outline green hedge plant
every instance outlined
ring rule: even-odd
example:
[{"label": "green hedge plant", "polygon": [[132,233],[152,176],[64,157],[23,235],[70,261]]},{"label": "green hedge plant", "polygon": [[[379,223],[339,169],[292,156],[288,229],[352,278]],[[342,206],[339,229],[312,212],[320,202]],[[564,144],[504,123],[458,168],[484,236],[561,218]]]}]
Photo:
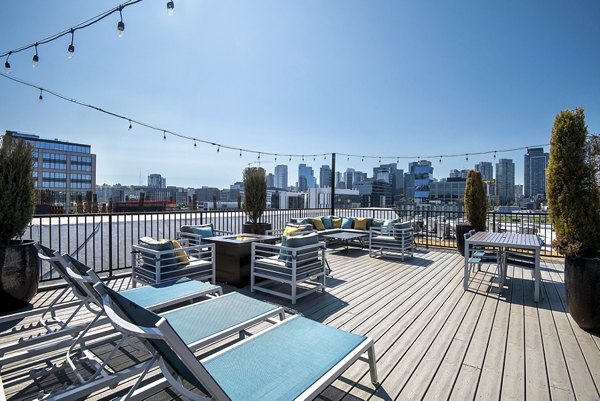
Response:
[{"label": "green hedge plant", "polygon": [[582,256],[591,257],[596,256],[600,246],[600,193],[596,177],[597,164],[594,155],[594,147],[588,134],[583,108],[578,108],[574,110],[566,110],[559,113],[555,118],[550,145],[549,161],[547,171],[547,194],[549,211],[556,233],[556,238],[553,242],[553,246],[563,255],[577,258]]},{"label": "green hedge plant", "polygon": [[267,188],[265,170],[261,167],[248,167],[243,171],[244,198],[242,206],[243,210],[247,215],[251,223],[255,224],[258,223],[266,208]]},{"label": "green hedge plant", "polygon": [[2,143],[0,150],[0,246],[6,246],[11,239],[22,236],[33,216],[35,209],[35,197],[32,173],[32,147],[22,139],[16,139],[7,134],[2,137]]},{"label": "green hedge plant", "polygon": [[470,224],[478,231],[484,231],[486,227],[487,207],[487,200],[480,171],[470,170],[468,172],[464,195],[464,204],[466,217]]}]

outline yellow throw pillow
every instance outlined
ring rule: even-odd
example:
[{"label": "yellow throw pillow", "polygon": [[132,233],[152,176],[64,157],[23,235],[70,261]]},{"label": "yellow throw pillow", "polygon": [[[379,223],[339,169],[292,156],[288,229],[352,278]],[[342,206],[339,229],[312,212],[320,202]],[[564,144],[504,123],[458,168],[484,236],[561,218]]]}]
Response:
[{"label": "yellow throw pillow", "polygon": [[313,218],[312,220],[311,218],[312,223],[318,231],[324,230],[325,228],[325,227],[321,219],[319,218]]},{"label": "yellow throw pillow", "polygon": [[283,235],[287,237],[295,234],[300,232],[302,230],[298,227],[286,226],[283,232]]},{"label": "yellow throw pillow", "polygon": [[335,228],[341,228],[342,222],[342,218],[332,218],[332,227]]},{"label": "yellow throw pillow", "polygon": [[[190,260],[186,252],[184,251],[175,251],[177,262],[187,264],[191,261]],[[178,241],[174,240],[172,241],[173,247],[173,249],[177,249],[182,248],[181,244]]]},{"label": "yellow throw pillow", "polygon": [[354,229],[359,230],[366,230],[367,228],[367,218],[354,218]]}]

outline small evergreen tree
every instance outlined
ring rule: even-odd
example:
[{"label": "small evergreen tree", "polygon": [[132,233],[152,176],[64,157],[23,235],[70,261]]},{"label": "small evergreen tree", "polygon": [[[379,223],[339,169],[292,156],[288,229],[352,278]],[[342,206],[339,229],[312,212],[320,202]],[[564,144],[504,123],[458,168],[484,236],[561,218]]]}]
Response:
[{"label": "small evergreen tree", "polygon": [[596,160],[592,157],[594,152],[593,144],[588,139],[588,133],[583,109],[578,108],[574,111],[570,110],[561,111],[556,117],[552,131],[549,160],[547,171],[547,193],[549,212],[556,231],[556,238],[553,242],[553,246],[563,255],[572,257],[595,256],[600,247],[600,193],[596,179]]},{"label": "small evergreen tree", "polygon": [[484,231],[486,226],[487,208],[487,201],[480,171],[470,170],[468,172],[464,195],[464,205],[467,219],[472,226],[478,231]]},{"label": "small evergreen tree", "polygon": [[265,170],[261,167],[249,167],[244,170],[243,176],[244,196],[242,207],[244,211],[248,216],[249,220],[254,224],[258,223],[260,218],[266,209],[267,185],[266,182]]},{"label": "small evergreen tree", "polygon": [[35,196],[32,172],[32,147],[22,139],[16,139],[7,134],[2,137],[2,143],[0,151],[0,245],[7,245],[12,238],[22,235],[30,222],[35,210]]}]

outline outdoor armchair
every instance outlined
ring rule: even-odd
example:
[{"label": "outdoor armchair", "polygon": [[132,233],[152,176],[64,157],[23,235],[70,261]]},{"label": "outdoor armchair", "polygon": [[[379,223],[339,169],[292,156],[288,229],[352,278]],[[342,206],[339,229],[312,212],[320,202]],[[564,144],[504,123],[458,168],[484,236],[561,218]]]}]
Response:
[{"label": "outdoor armchair", "polygon": [[406,257],[412,257],[414,249],[414,231],[409,221],[405,223],[397,223],[391,224],[387,227],[371,227],[369,230],[369,256],[383,255],[385,250],[387,255],[400,257],[402,261]]},{"label": "outdoor armchair", "polygon": [[147,284],[156,284],[177,279],[183,277],[187,277],[205,281],[215,282],[215,249],[214,244],[189,245],[186,240],[175,241],[163,240],[155,240],[149,237],[144,237],[139,239],[139,244],[133,246],[133,250],[131,258],[132,270],[132,279],[134,288],[138,283]]},{"label": "outdoor armchair", "polygon": [[316,233],[287,237],[285,243],[280,244],[252,243],[251,266],[251,292],[260,291],[291,300],[292,304],[296,304],[298,299],[317,291],[325,292],[326,288],[326,246],[324,242],[319,242]]}]

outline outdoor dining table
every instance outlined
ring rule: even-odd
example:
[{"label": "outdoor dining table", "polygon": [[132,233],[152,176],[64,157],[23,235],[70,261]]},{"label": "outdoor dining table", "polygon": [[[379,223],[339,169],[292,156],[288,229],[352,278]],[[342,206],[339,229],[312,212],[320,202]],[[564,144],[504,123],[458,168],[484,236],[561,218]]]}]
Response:
[{"label": "outdoor dining table", "polygon": [[535,254],[534,285],[534,301],[539,303],[540,293],[540,284],[541,280],[540,263],[540,258],[541,244],[539,239],[536,235],[504,232],[500,233],[496,232],[487,232],[483,231],[476,233],[467,239],[465,241],[464,281],[464,289],[468,290],[469,274],[470,274],[468,265],[469,255],[469,248],[472,246],[482,246],[499,248],[501,253],[510,248],[534,250]]}]

